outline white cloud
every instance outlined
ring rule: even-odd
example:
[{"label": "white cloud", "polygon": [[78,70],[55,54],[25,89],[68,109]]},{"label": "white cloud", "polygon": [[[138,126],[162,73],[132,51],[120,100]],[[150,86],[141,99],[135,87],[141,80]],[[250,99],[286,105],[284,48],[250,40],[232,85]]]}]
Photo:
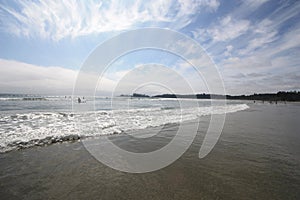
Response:
[{"label": "white cloud", "polygon": [[227,47],[226,45],[226,49],[229,53],[230,52],[233,50],[233,46],[232,45],[228,45]]},{"label": "white cloud", "polygon": [[[277,40],[271,44],[269,44],[265,41],[259,43],[260,49],[254,49],[251,40],[245,51],[243,48],[242,52],[249,51],[248,53],[241,57],[237,57],[233,56],[228,58],[221,63],[224,68],[231,69],[250,73],[253,72],[257,72],[257,70],[263,71],[267,70],[271,71],[282,69],[287,70],[288,68],[295,67],[300,62],[300,58],[298,56],[294,56],[300,51],[296,49],[292,51],[291,50],[300,46],[300,26],[286,33],[282,36],[280,40]],[[255,41],[260,41],[261,38],[257,37]],[[268,38],[267,33],[264,37]],[[287,51],[290,53],[283,53]]]},{"label": "white cloud", "polygon": [[250,21],[241,19],[235,19],[230,16],[225,16],[227,17],[222,18],[218,23],[206,29],[197,29],[199,30],[193,32],[193,37],[199,39],[203,41],[203,40],[212,39],[214,43],[215,42],[219,42],[232,40],[244,34],[249,30],[250,26]]},{"label": "white cloud", "polygon": [[[221,65],[222,67],[221,73],[226,86],[227,91],[232,94],[241,94],[259,92],[276,92],[279,90],[299,90],[300,81],[299,80],[300,74],[298,69],[300,58],[295,57],[288,55],[274,57],[276,58],[266,57],[265,54],[260,55],[258,51],[256,54],[243,58],[231,57],[228,59]],[[265,50],[266,51],[271,51],[271,47]]]},{"label": "white cloud", "polygon": [[154,64],[138,65],[132,67],[134,68],[127,70],[116,70],[113,74],[105,73],[100,80],[98,74],[80,72],[80,79],[78,79],[78,73],[79,71],[55,66],[49,67],[39,66],[11,60],[0,59],[0,93],[18,93],[41,94],[58,94],[67,95],[72,94],[74,85],[76,84],[76,94],[93,94],[96,88],[97,94],[103,95],[107,95],[113,92],[117,95],[120,94],[128,94],[132,93],[134,88],[138,88],[144,84],[158,83],[162,86],[146,86],[144,92],[150,94],[157,94],[161,92],[166,92],[166,87],[177,93],[191,93],[190,87],[186,84],[191,84],[193,88],[198,92],[207,91],[204,83],[200,76],[195,71],[188,73],[183,70],[176,69]]},{"label": "white cloud", "polygon": [[251,9],[255,9],[257,8],[263,4],[269,1],[270,0],[244,0],[245,7],[246,6],[253,8]]},{"label": "white cloud", "polygon": [[276,92],[279,90],[299,90],[299,69],[300,58],[296,55],[299,54],[300,38],[300,28],[298,24],[284,34],[279,36],[276,29],[273,25],[273,21],[269,20],[263,20],[262,22],[253,27],[252,32],[255,36],[250,38],[248,45],[243,50],[237,50],[239,54],[238,56],[234,55],[230,55],[227,59],[222,61],[219,65],[223,76],[227,91],[232,94],[238,94],[260,92]]},{"label": "white cloud", "polygon": [[279,38],[277,29],[274,29],[273,25],[273,21],[269,20],[270,19],[267,19],[263,20],[259,23],[255,25],[254,24],[251,28],[252,33],[251,34],[251,40],[250,38],[247,47],[243,49],[238,53],[242,55],[247,55],[251,54],[255,52],[255,50],[262,48],[266,48],[269,44],[275,41]]},{"label": "white cloud", "polygon": [[70,37],[75,38],[75,37],[112,31],[120,31],[132,28],[137,27],[143,23],[169,23],[170,26],[175,26],[180,29],[191,21],[191,17],[201,9],[208,9],[212,11],[216,10],[220,3],[216,0],[209,1],[207,0],[201,0],[197,1],[193,0],[181,0],[177,1],[173,0],[166,0],[144,1],[140,0],[132,2],[115,0],[109,1],[72,1],[50,0],[48,1],[24,1],[14,2],[18,8],[10,6],[4,4],[0,4],[0,10],[2,29],[18,36],[49,38],[55,40],[59,40],[63,38]]},{"label": "white cloud", "polygon": [[234,39],[240,36],[245,33],[249,29],[250,23],[248,20],[242,20],[232,19],[232,17],[230,16],[226,16],[228,17],[223,18],[218,26],[221,28],[214,27],[213,29],[208,30],[208,33],[213,35],[213,40],[218,41],[224,41]]},{"label": "white cloud", "polygon": [[231,56],[232,55],[231,52],[233,51],[234,47],[231,45],[227,45],[226,48],[226,50],[224,54],[226,56]]},{"label": "white cloud", "polygon": [[273,20],[273,27],[279,26],[279,25],[292,18],[298,15],[299,15],[300,3],[299,1],[282,1],[279,7],[273,12],[268,16],[268,18]]},{"label": "white cloud", "polygon": [[270,55],[271,56],[281,52],[283,52],[290,49],[295,48],[300,46],[300,25],[292,30],[286,33],[281,39],[282,40],[277,41],[277,43],[275,43],[276,47],[277,48],[273,48],[269,51],[265,51],[266,55]]},{"label": "white cloud", "polygon": [[[136,66],[132,69],[127,72],[122,78],[118,80],[117,86],[115,92],[117,94],[125,93],[128,94],[134,93],[136,88],[146,88],[143,90],[139,90],[144,93],[151,94],[159,94],[167,91],[169,93],[185,93],[189,94],[193,93],[193,90],[197,92],[204,91],[200,89],[206,88],[205,87],[204,83],[199,75],[194,73],[192,74],[188,73],[169,67],[164,66],[160,64],[144,64]],[[155,87],[144,87],[150,85],[158,85]],[[197,79],[193,78],[197,75]]]},{"label": "white cloud", "polygon": [[[71,94],[73,90],[73,87],[77,77],[78,71],[55,66],[51,67],[38,66],[21,62],[9,60],[0,59],[0,92],[19,93],[29,93],[52,94]],[[110,91],[115,85],[115,82],[105,77],[101,81],[102,86],[106,91]],[[89,74],[84,74],[84,82],[85,84],[82,89],[90,87],[88,80],[98,79],[97,75]]]},{"label": "white cloud", "polygon": [[238,19],[251,17],[252,13],[256,11],[264,4],[268,2],[270,2],[270,0],[243,0],[238,2],[239,6],[235,9],[230,12],[231,14],[231,16],[233,16]]},{"label": "white cloud", "polygon": [[184,15],[185,13],[192,12],[190,11],[196,12],[199,7],[204,7],[210,10],[215,11],[217,10],[220,4],[221,3],[217,0],[178,0],[179,3],[181,8],[180,12],[183,13],[180,15]]}]

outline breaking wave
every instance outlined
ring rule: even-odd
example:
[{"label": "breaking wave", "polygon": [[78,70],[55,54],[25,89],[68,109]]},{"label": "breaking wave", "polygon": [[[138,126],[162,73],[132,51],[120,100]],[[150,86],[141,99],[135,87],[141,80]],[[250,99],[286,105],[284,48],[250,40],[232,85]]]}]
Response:
[{"label": "breaking wave", "polygon": [[42,146],[54,143],[66,141],[75,141],[83,138],[103,135],[116,134],[131,130],[136,130],[160,126],[165,124],[176,123],[196,119],[199,117],[212,114],[219,114],[236,112],[250,108],[245,104],[234,104],[225,106],[212,106],[193,108],[180,109],[172,108],[146,108],[123,110],[100,111],[79,113],[63,112],[36,112],[21,114],[0,114],[0,152],[5,152],[13,150],[26,148],[34,146]]}]

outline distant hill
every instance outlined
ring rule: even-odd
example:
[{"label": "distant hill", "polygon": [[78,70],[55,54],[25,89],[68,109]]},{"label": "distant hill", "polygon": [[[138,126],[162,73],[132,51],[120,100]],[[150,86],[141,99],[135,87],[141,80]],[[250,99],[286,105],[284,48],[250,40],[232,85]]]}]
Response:
[{"label": "distant hill", "polygon": [[151,96],[144,94],[134,93],[131,95],[125,95],[123,94],[119,96],[121,97],[133,97],[144,98],[148,98]]},{"label": "distant hill", "polygon": [[271,101],[300,101],[300,92],[295,91],[287,92],[281,91],[277,93],[267,93],[248,95],[235,95],[237,96],[232,95],[228,95],[224,96],[224,95],[207,94],[203,93],[203,94],[190,95],[170,94],[166,94],[151,96],[154,98],[185,98],[204,99],[209,99],[213,96],[214,99],[222,99],[227,98],[225,99],[240,100],[252,100]]},{"label": "distant hill", "polygon": [[289,92],[279,91],[281,92],[275,93],[269,93],[259,94],[247,95],[233,96],[227,95],[227,99],[231,99],[252,100],[273,101],[300,101],[300,92],[295,91]]},{"label": "distant hill", "polygon": [[272,101],[300,101],[300,92],[298,91],[289,91],[291,92],[279,91],[281,92],[273,93],[265,93],[257,94],[255,93],[251,95],[228,95],[208,94],[203,93],[201,94],[194,94],[196,95],[190,94],[184,94],[186,95],[180,94],[163,94],[152,96],[151,96],[144,94],[133,93],[132,95],[119,95],[122,97],[126,97],[147,98],[178,98],[199,99],[221,99],[240,100],[251,100]]}]

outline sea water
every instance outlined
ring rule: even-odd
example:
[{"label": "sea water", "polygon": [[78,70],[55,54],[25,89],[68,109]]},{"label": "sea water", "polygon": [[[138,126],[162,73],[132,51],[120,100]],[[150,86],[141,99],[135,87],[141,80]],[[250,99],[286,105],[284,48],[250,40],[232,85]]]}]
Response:
[{"label": "sea water", "polygon": [[[83,97],[61,96],[37,95],[18,95],[2,94],[0,97],[0,152],[5,152],[13,150],[71,140],[77,140],[82,138],[113,134],[119,134],[127,131],[145,129],[149,127],[156,127],[166,124],[179,123],[212,114],[221,114],[235,112],[247,109],[248,105],[242,102],[236,101],[227,101],[225,106],[220,100],[177,99],[145,98],[117,97]],[[83,103],[77,103],[79,97]]]}]

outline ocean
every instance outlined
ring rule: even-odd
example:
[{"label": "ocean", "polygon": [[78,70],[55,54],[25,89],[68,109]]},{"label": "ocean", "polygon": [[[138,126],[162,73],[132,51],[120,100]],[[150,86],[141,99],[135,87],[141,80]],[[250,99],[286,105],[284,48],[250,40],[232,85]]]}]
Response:
[{"label": "ocean", "polygon": [[[167,124],[178,123],[199,118],[199,117],[214,114],[230,113],[240,111],[248,108],[247,104],[237,101],[227,101],[226,107],[216,99],[212,107],[211,100],[183,99],[165,99],[143,98],[117,97],[112,98],[106,97],[81,97],[41,95],[1,94],[0,99],[0,152],[6,152],[14,150],[72,140],[76,140],[91,137],[114,134],[119,134],[128,131],[145,129],[151,127],[156,127]],[[78,103],[78,98],[81,98],[82,103]]]}]

